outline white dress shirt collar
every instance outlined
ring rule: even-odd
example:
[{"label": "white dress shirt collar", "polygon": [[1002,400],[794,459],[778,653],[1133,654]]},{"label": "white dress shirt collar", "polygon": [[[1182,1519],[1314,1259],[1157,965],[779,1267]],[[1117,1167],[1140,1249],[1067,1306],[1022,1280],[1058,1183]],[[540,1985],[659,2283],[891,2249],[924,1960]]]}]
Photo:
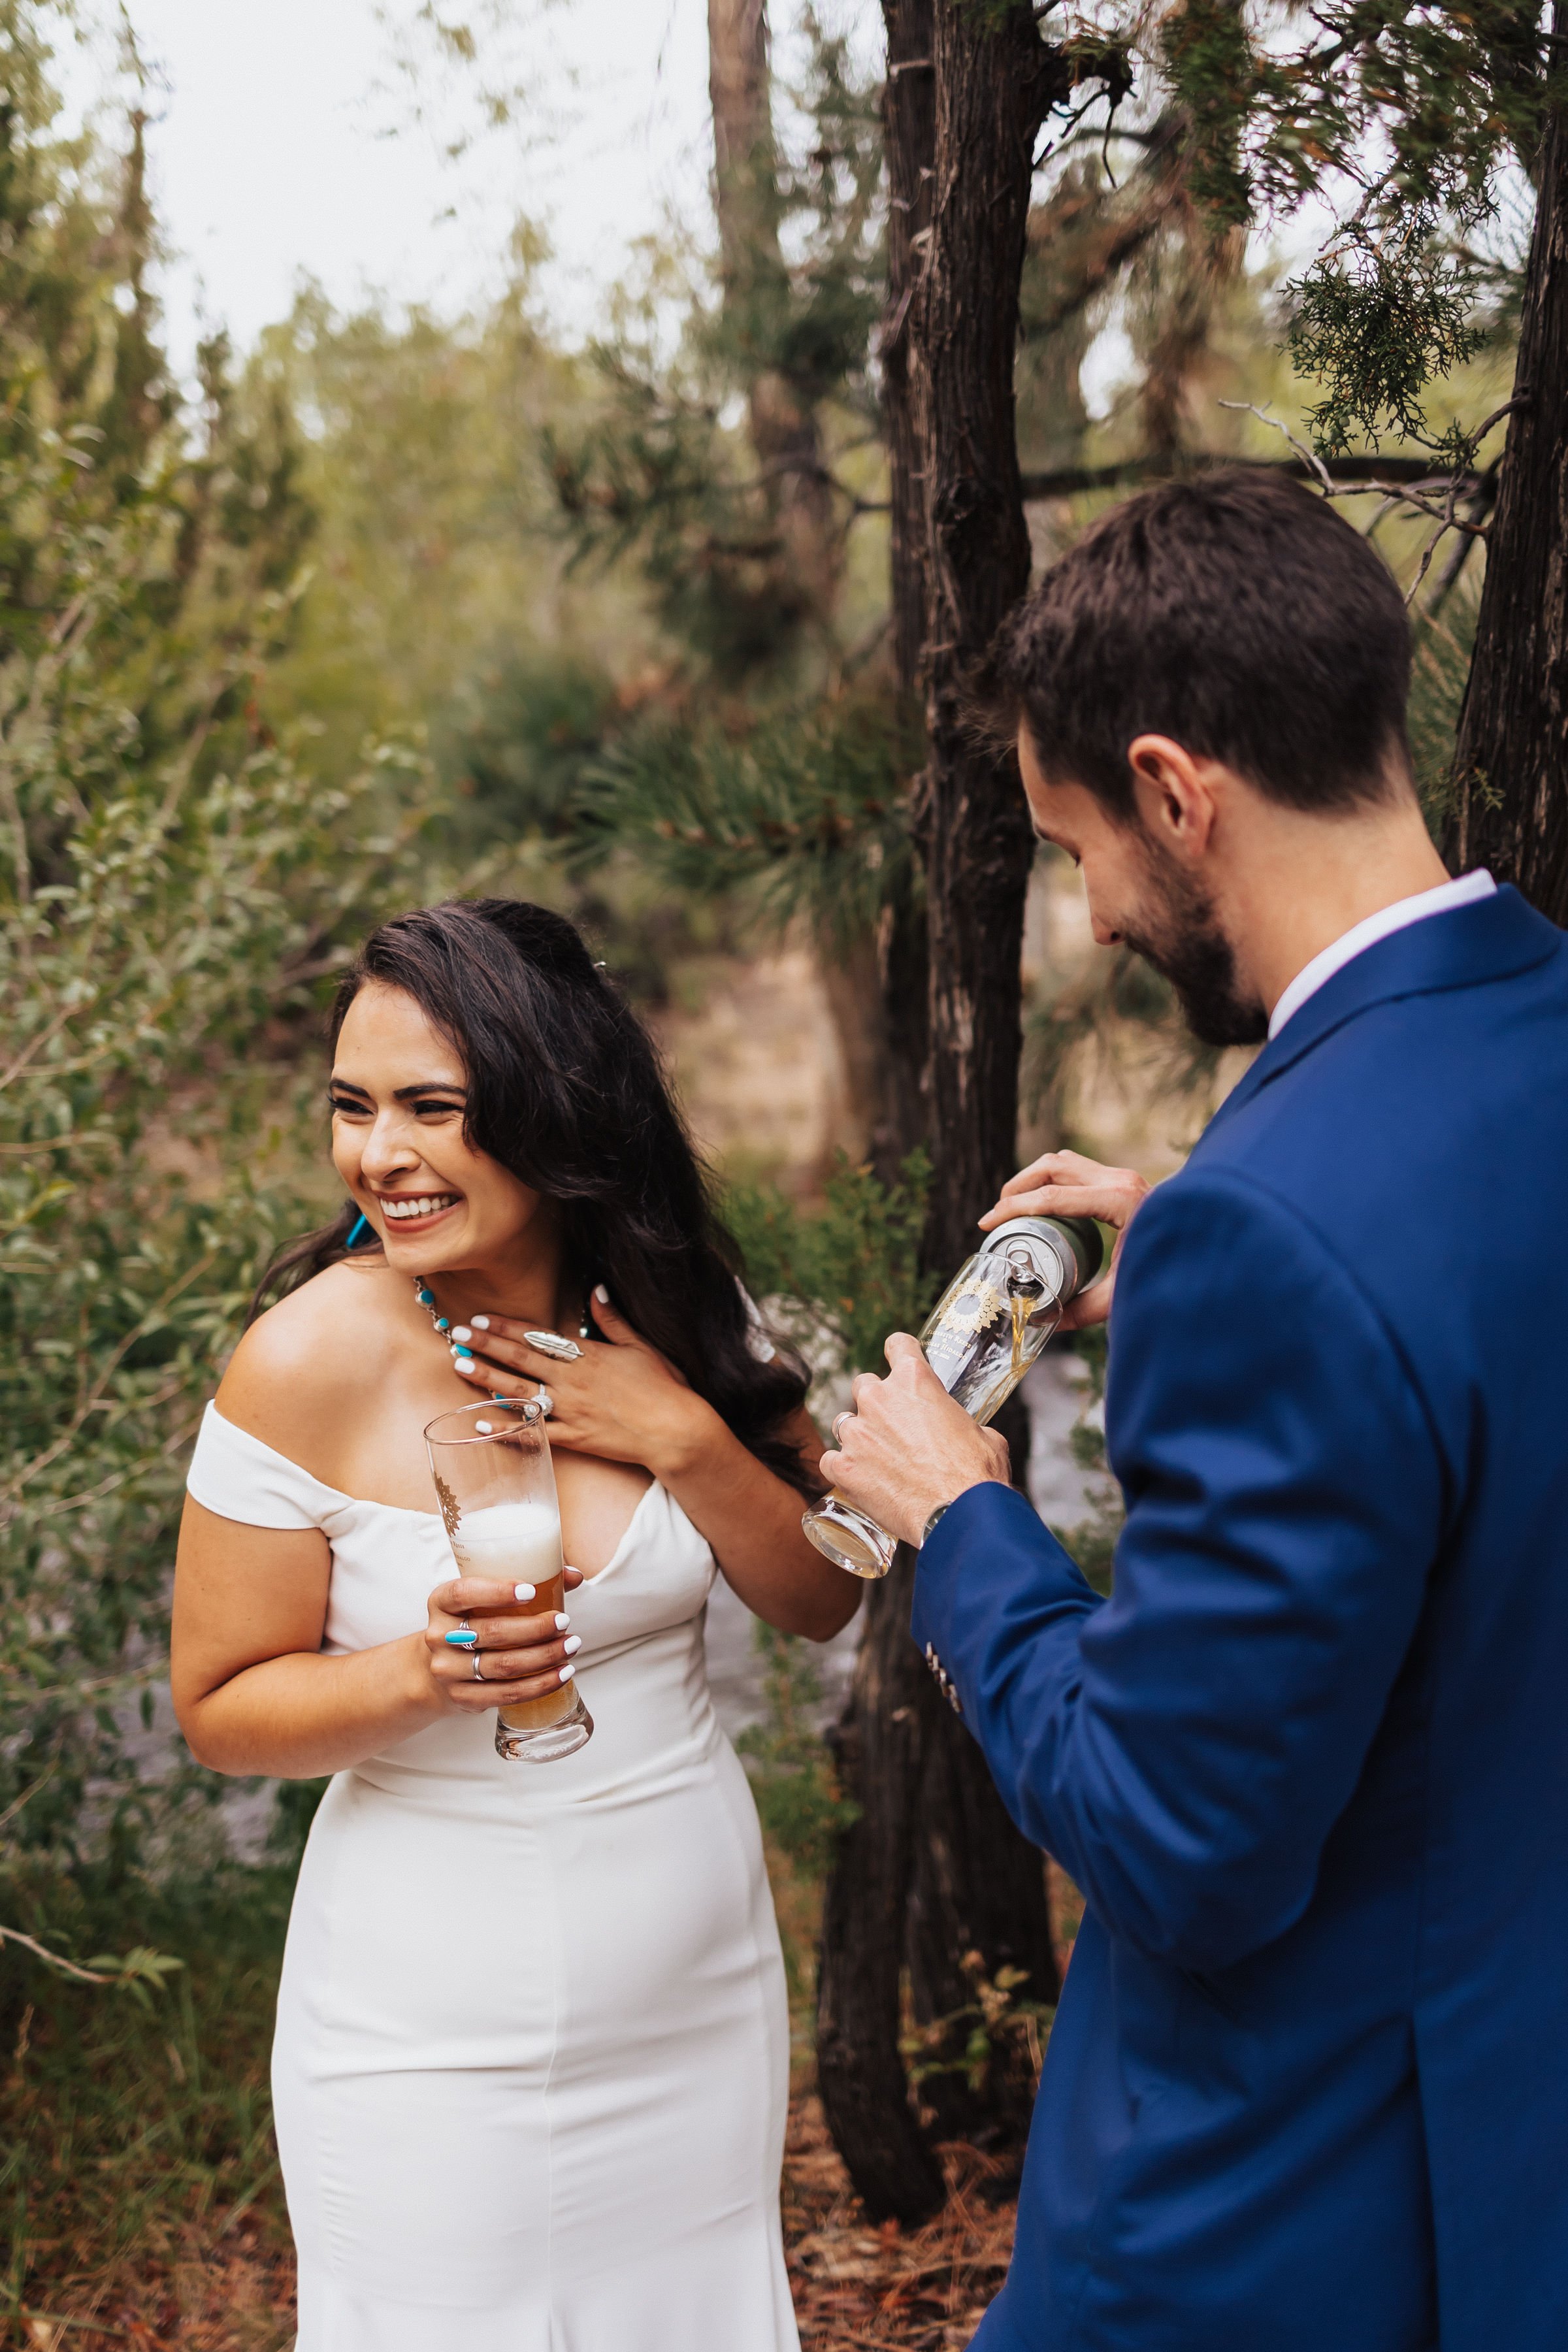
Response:
[{"label": "white dress shirt collar", "polygon": [[1497,887],[1489,872],[1479,870],[1394,902],[1364,919],[1313,957],[1289,982],[1276,1003],[1268,1028],[1271,1041],[1313,993],[1335,973],[1368,948],[1408,925],[1491,896]]}]

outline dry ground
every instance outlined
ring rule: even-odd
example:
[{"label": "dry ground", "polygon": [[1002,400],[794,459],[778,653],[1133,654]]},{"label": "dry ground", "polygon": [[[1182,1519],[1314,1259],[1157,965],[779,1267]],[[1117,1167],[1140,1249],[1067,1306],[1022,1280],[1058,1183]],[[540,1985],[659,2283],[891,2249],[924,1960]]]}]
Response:
[{"label": "dry ground", "polygon": [[[793,2104],[784,2176],[784,2208],[790,2273],[805,2352],[941,2352],[967,2345],[986,2303],[999,2287],[1011,2251],[1015,2207],[987,2200],[986,2185],[995,2168],[971,2147],[955,2144],[942,2152],[952,2193],[944,2212],[918,2232],[868,2223],[826,2135],[817,2100],[808,2094]],[[282,2352],[292,2337],[292,2257],[252,2220],[214,2217],[208,2229],[182,2246],[148,2247],[146,2263],[132,2284],[106,2299],[61,2294],[51,2311],[26,2305],[5,2339],[31,2352],[109,2352],[109,2347],[132,2347],[132,2352]]]},{"label": "dry ground", "polygon": [[1013,2201],[987,2195],[988,2185],[1003,2168],[962,2142],[941,2151],[951,2194],[943,2212],[920,2231],[902,2232],[897,2223],[869,2224],[829,2140],[816,2098],[806,2095],[793,2105],[784,2172],[784,2206],[789,2267],[805,2352],[866,2352],[866,2347],[899,2347],[899,2352],[945,2352],[968,2344],[986,2305],[999,2289],[1011,2255],[1016,2210]]}]

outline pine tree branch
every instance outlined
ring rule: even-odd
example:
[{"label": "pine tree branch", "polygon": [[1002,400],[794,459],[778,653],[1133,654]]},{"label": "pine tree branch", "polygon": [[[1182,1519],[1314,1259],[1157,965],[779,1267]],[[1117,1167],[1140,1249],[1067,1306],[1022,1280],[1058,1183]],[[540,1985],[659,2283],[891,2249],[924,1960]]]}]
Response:
[{"label": "pine tree branch", "polygon": [[1321,481],[1325,473],[1335,483],[1371,489],[1397,484],[1403,497],[1407,484],[1447,488],[1450,478],[1473,488],[1479,478],[1470,473],[1453,477],[1435,471],[1429,460],[1371,456],[1323,459],[1304,456],[1278,459],[1262,459],[1219,452],[1184,453],[1175,464],[1163,457],[1139,457],[1105,465],[1024,473],[1021,478],[1025,502],[1037,502],[1173,478],[1179,475],[1234,467],[1279,472],[1294,478]]}]

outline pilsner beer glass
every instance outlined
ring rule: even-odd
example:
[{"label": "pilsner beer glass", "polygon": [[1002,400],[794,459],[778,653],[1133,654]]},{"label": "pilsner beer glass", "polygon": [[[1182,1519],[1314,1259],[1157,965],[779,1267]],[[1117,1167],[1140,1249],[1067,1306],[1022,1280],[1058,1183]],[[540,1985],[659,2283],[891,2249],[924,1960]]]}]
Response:
[{"label": "pilsner beer glass", "polygon": [[[1088,1218],[1018,1217],[995,1229],[953,1277],[928,1318],[919,1339],[929,1362],[948,1392],[981,1424],[985,1426],[1009,1397],[1057,1328],[1068,1301],[1098,1277],[1104,1258],[1100,1228]],[[832,1490],[803,1517],[803,1529],[817,1549],[848,1572],[868,1579],[883,1578],[891,1568],[897,1541],[866,1513]]]},{"label": "pilsner beer glass", "polygon": [[[537,1597],[528,1603],[469,1613],[470,1617],[553,1615],[564,1606],[563,1560],[559,1507],[544,1418],[531,1400],[519,1412],[489,1402],[438,1415],[424,1432],[439,1507],[459,1575],[533,1584]],[[574,1680],[539,1697],[499,1708],[495,1743],[499,1755],[508,1759],[539,1764],[563,1758],[587,1743],[594,1723]]]}]

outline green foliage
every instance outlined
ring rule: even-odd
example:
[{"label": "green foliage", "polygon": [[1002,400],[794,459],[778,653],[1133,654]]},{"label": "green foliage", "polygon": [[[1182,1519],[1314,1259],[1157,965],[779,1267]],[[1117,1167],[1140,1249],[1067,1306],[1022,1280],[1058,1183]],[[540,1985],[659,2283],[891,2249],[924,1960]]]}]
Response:
[{"label": "green foliage", "polygon": [[[310,1005],[310,985],[369,910],[406,889],[423,780],[406,755],[379,752],[357,778],[323,790],[271,738],[257,701],[266,656],[289,632],[309,509],[295,494],[296,440],[277,406],[236,415],[221,340],[204,348],[200,434],[174,430],[142,274],[150,234],[136,134],[117,199],[106,200],[91,146],[53,141],[38,11],[0,8],[11,102],[0,114],[0,1820],[5,1844],[79,1854],[86,1843],[134,1853],[152,1803],[124,1750],[125,1727],[160,1673],[184,1444],[280,1210],[256,1165],[293,1121],[291,1076],[244,1062],[259,1024]],[[142,1952],[117,1970],[144,1987],[159,1971]]]},{"label": "green foliage", "polygon": [[1414,775],[1433,840],[1441,841],[1451,805],[1458,724],[1468,680],[1479,605],[1479,584],[1471,572],[1436,611],[1426,611],[1415,615],[1408,729]]},{"label": "green foliage", "polygon": [[808,604],[788,576],[784,547],[745,444],[722,418],[722,388],[659,366],[651,338],[645,351],[628,342],[594,347],[599,395],[589,423],[570,432],[547,423],[541,440],[575,564],[601,575],[635,558],[664,628],[729,684],[786,652],[809,617]]},{"label": "green foliage", "polygon": [[910,1154],[896,1185],[885,1185],[868,1170],[841,1160],[820,1212],[803,1212],[776,1191],[737,1186],[726,1193],[725,1219],[742,1251],[749,1286],[823,1375],[885,1370],[883,1340],[892,1329],[918,1330],[935,1295],[936,1281],[920,1271],[919,1253],[931,1168],[924,1152]]},{"label": "green foliage", "polygon": [[552,655],[531,649],[497,662],[466,682],[459,697],[454,696],[433,734],[431,756],[454,795],[454,835],[474,850],[514,842],[525,835],[562,838],[573,831],[576,807],[623,717],[610,676],[595,658],[567,648]]},{"label": "green foliage", "polygon": [[798,1875],[818,1882],[826,1873],[837,1835],[858,1818],[858,1809],[841,1796],[827,1749],[810,1719],[822,1696],[820,1683],[805,1643],[758,1621],[753,1629],[754,1641],[767,1662],[765,1721],[742,1731],[735,1745],[746,1761],[764,1833]]},{"label": "green foliage", "polygon": [[[797,152],[773,151],[752,159],[731,184],[737,213],[716,287],[705,265],[648,252],[647,284],[619,298],[611,331],[590,348],[599,384],[584,421],[545,426],[542,441],[574,562],[596,572],[635,562],[662,624],[697,670],[729,692],[764,674],[793,675],[833,641],[842,540],[868,505],[857,451],[877,436],[871,342],[883,301],[878,92],[856,81],[847,45],[805,12],[808,68],[793,106],[804,127]],[[803,497],[815,512],[806,560],[786,509]],[[668,315],[678,302],[686,315],[675,352],[668,351]]]},{"label": "green foliage", "polygon": [[1551,61],[1540,8],[1491,0],[1463,9],[1389,0],[1332,0],[1307,14],[1221,0],[1185,0],[1162,20],[1159,59],[1185,121],[1188,187],[1216,229],[1239,228],[1319,198],[1336,212],[1339,223],[1315,263],[1291,287],[1290,358],[1327,385],[1309,421],[1326,456],[1392,432],[1462,464],[1470,452],[1461,432],[1432,437],[1422,394],[1480,349],[1487,326],[1475,313],[1481,283],[1470,242],[1479,225],[1493,217],[1518,165],[1533,166],[1545,103],[1568,83],[1568,68]]},{"label": "green foliage", "polygon": [[1321,376],[1326,395],[1306,412],[1315,445],[1325,457],[1348,453],[1358,436],[1376,445],[1384,433],[1429,446],[1458,467],[1474,455],[1458,425],[1441,441],[1430,434],[1422,394],[1435,380],[1447,377],[1483,347],[1487,329],[1475,320],[1475,281],[1434,243],[1429,216],[1416,215],[1398,242],[1375,242],[1361,236],[1317,258],[1309,271],[1284,289],[1295,301],[1289,333],[1289,358],[1301,373]]},{"label": "green foliage", "polygon": [[613,846],[633,851],[675,891],[709,896],[745,888],[770,922],[780,927],[804,913],[826,939],[839,943],[871,927],[884,904],[915,887],[905,780],[919,754],[909,725],[883,698],[841,696],[800,709],[769,711],[743,729],[658,714],[628,730],[588,775],[578,801],[582,855],[591,856]]},{"label": "green foliage", "polygon": [[[268,2054],[292,1872],[229,1870],[152,1884],[100,1869],[66,1875],[35,1867],[0,1879],[0,1909],[52,1948],[80,1954],[124,1942],[178,1948],[187,1965],[151,2002],[108,2000],[95,1987],[67,1982],[31,1957],[7,1960],[0,1983],[0,2073],[5,2107],[0,2194],[10,2247],[0,2308],[20,2342],[57,2341],[46,2320],[31,2331],[24,2314],[63,2314],[77,2323],[58,2339],[68,2343],[87,2317],[145,2343],[172,2341],[178,2305],[191,2290],[192,2233],[220,2239],[213,2295],[219,2310],[235,2291],[234,2262],[246,2251],[286,2245],[287,2224],[271,2132]],[[280,2352],[288,2335],[265,2326],[263,2313],[226,2313],[226,2341]]]},{"label": "green foliage", "polygon": [[1472,218],[1495,199],[1497,177],[1510,153],[1532,161],[1548,84],[1541,12],[1535,5],[1488,0],[1468,8],[1406,5],[1406,0],[1332,0],[1310,11],[1309,37],[1292,46],[1275,11],[1230,0],[1188,0],[1162,29],[1162,57],[1174,93],[1191,115],[1196,194],[1207,196],[1227,220],[1245,221],[1258,206],[1289,207],[1331,183],[1388,194],[1413,210],[1449,209]]},{"label": "green foliage", "polygon": [[1049,982],[1037,991],[1026,1020],[1022,1093],[1032,1115],[1057,1128],[1065,1122],[1075,1088],[1085,1077],[1112,1069],[1119,1051],[1131,1037],[1138,1040],[1140,1079],[1162,1092],[1190,1097],[1212,1082],[1218,1066],[1219,1053],[1196,1040],[1184,1019],[1171,987],[1141,956],[1120,947],[1108,957],[1097,957],[1074,978]]},{"label": "green foliage", "polygon": [[477,786],[457,813],[477,836],[500,835],[516,803],[548,814],[562,778],[550,733],[564,719],[576,730],[589,684],[635,674],[660,658],[662,648],[634,595],[616,578],[567,581],[552,484],[540,458],[540,436],[567,418],[592,421],[595,396],[587,368],[553,349],[534,314],[535,240],[519,237],[508,285],[485,314],[451,324],[417,310],[395,320],[375,307],[342,316],[314,289],[301,294],[289,320],[268,331],[242,370],[231,401],[237,423],[258,435],[275,413],[300,419],[297,487],[314,516],[310,575],[289,639],[268,677],[267,714],[279,731],[310,735],[311,767],[335,783],[356,771],[366,738],[426,730],[445,784]]},{"label": "green foliage", "polygon": [[187,690],[183,738],[160,750],[113,689],[128,632],[150,633],[146,612],[178,547],[177,514],[147,496],[112,524],[99,515],[94,483],[46,440],[37,458],[0,470],[0,507],[35,506],[52,554],[51,604],[0,667],[0,1494],[5,1570],[0,1598],[0,1810],[17,1807],[7,1834],[31,1844],[79,1845],[89,1781],[102,1832],[129,1839],[143,1803],[120,1740],[126,1703],[158,1676],[184,1446],[255,1271],[286,1211],[258,1182],[255,1160],[294,1110],[288,1074],[244,1065],[258,1023],[287,1008],[371,911],[412,890],[409,852],[422,820],[416,768],[397,753],[377,757],[351,788],[324,792],[266,743],[213,763],[214,719],[237,678],[255,676],[256,646],[217,640]]},{"label": "green foliage", "polygon": [[1206,209],[1220,230],[1245,226],[1251,218],[1255,182],[1245,155],[1249,110],[1257,90],[1257,64],[1243,10],[1231,0],[1189,0],[1165,16],[1160,28],[1160,57],[1174,96],[1187,116],[1188,184],[1194,201]]},{"label": "green foliage", "polygon": [[1019,1988],[1029,1981],[1028,1970],[1009,1965],[1000,1968],[993,1979],[985,1975],[984,1958],[977,1950],[963,1954],[960,1966],[973,1987],[974,1998],[955,2011],[907,2032],[900,2040],[912,2085],[945,2075],[960,2075],[973,2092],[982,2091],[995,2063],[1020,2074],[1032,2086],[1038,2084],[1047,2043],[1056,2012],[1054,2006],[1019,1998]]}]

